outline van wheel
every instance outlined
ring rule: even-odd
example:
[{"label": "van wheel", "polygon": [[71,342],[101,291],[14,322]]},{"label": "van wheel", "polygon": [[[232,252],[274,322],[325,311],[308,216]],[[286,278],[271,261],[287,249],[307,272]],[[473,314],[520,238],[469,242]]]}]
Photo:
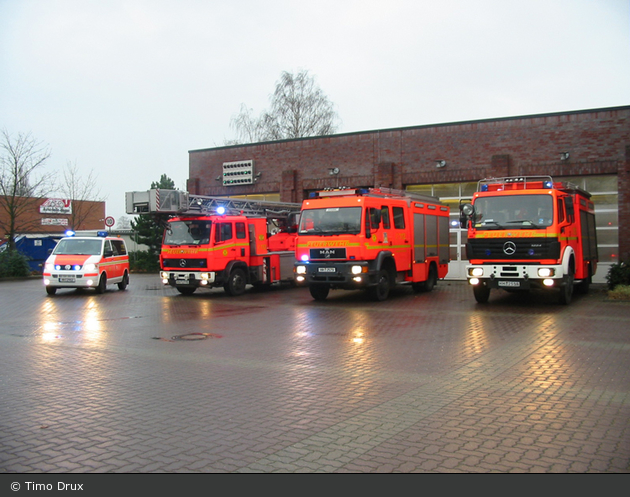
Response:
[{"label": "van wheel", "polygon": [[55,287],[47,286],[46,289],[47,294],[50,295],[55,295],[57,290],[57,288]]},{"label": "van wheel", "polygon": [[100,278],[99,281],[98,285],[95,289],[97,294],[101,294],[105,293],[107,284],[107,278],[105,273],[103,273]]},{"label": "van wheel", "polygon": [[327,284],[314,284],[309,286],[309,290],[312,297],[317,301],[322,301],[326,300],[330,290],[330,286]]},{"label": "van wheel", "polygon": [[129,277],[128,273],[125,272],[125,273],[121,282],[118,283],[118,289],[122,291],[126,289],[129,283]]},{"label": "van wheel", "polygon": [[231,272],[227,281],[224,286],[224,290],[231,296],[237,296],[241,295],[245,292],[246,286],[246,280],[245,273],[241,268],[236,268]]},{"label": "van wheel", "polygon": [[390,289],[390,275],[386,270],[382,269],[377,273],[377,283],[375,286],[368,288],[368,294],[371,299],[377,301],[383,301],[387,299],[389,295]]}]

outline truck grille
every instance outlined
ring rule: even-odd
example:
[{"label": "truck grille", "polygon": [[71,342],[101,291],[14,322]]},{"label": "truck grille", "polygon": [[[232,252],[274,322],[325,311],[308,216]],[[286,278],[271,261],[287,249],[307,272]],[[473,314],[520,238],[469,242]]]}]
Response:
[{"label": "truck grille", "polygon": [[163,259],[162,263],[163,265],[163,269],[171,269],[196,268],[200,269],[207,267],[207,260],[203,259],[191,258],[193,259],[185,258],[173,258],[169,259]]},{"label": "truck grille", "polygon": [[480,238],[478,239],[469,239],[466,248],[468,259],[518,260],[558,259],[560,256],[560,245],[557,238],[512,238],[492,239]]}]

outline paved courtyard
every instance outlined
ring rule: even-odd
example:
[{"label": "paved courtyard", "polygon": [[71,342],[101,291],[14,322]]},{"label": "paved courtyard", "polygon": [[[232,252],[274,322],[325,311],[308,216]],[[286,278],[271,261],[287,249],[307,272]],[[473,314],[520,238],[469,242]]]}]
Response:
[{"label": "paved courtyard", "polygon": [[39,279],[0,282],[0,473],[315,473],[511,473],[628,473],[630,468],[630,303],[608,301],[603,286],[594,286],[587,296],[576,296],[571,306],[562,306],[546,294],[493,293],[487,305],[477,304],[465,282],[441,281],[431,293],[415,293],[408,286],[395,290],[386,302],[368,302],[360,292],[333,291],[326,302],[314,302],[307,289],[282,286],[233,298],[220,289],[183,296],[159,283],[156,275],[134,275],[126,292],[112,287],[103,295],[67,290],[47,297]]}]

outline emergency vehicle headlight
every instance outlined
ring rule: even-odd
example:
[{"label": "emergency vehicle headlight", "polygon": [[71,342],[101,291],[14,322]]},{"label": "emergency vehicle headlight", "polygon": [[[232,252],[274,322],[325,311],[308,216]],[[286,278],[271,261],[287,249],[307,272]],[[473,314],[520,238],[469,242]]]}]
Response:
[{"label": "emergency vehicle headlight", "polygon": [[477,267],[469,269],[471,270],[469,274],[476,277],[483,276],[484,272],[483,268]]},{"label": "emergency vehicle headlight", "polygon": [[471,278],[469,281],[469,282],[471,285],[475,285],[479,284],[479,279],[477,278]]},{"label": "emergency vehicle headlight", "polygon": [[299,274],[306,274],[307,271],[306,266],[302,265],[298,265],[297,267],[296,265],[296,273]]},{"label": "emergency vehicle headlight", "polygon": [[554,280],[552,279],[544,279],[543,282],[544,285],[547,286],[553,286],[554,284]]},{"label": "emergency vehicle headlight", "polygon": [[360,274],[362,271],[362,266],[361,266],[356,265],[351,267],[351,273],[357,275],[355,274]]},{"label": "emergency vehicle headlight", "polygon": [[54,264],[50,263],[46,263],[45,265],[45,269],[48,273],[49,272],[53,271],[55,267]]},{"label": "emergency vehicle headlight", "polygon": [[92,263],[87,263],[89,264],[85,264],[84,269],[86,271],[92,271],[96,270],[96,265]]},{"label": "emergency vehicle headlight", "polygon": [[210,278],[209,273],[201,273],[200,276],[201,280],[209,280]]},{"label": "emergency vehicle headlight", "polygon": [[168,279],[168,273],[164,271],[161,271],[160,274],[160,279],[161,277],[164,281],[164,279]]},{"label": "emergency vehicle headlight", "polygon": [[556,271],[552,268],[538,268],[537,272],[539,277],[546,278],[554,276],[555,272]]},{"label": "emergency vehicle headlight", "polygon": [[297,276],[296,279],[299,282],[304,282],[305,280],[304,276]]},{"label": "emergency vehicle headlight", "polygon": [[358,276],[357,276],[353,278],[354,281],[358,283],[361,283],[362,279],[362,277]]}]

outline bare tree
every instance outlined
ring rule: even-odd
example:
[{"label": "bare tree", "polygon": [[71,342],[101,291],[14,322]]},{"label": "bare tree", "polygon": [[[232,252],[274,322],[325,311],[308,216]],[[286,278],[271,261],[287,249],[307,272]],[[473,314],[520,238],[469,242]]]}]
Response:
[{"label": "bare tree", "polygon": [[7,130],[3,130],[0,136],[0,227],[8,236],[8,246],[10,251],[15,248],[15,235],[22,231],[33,231],[39,220],[25,214],[34,207],[33,199],[45,197],[54,187],[54,173],[46,173],[36,177],[38,170],[43,167],[50,156],[49,147],[34,139],[30,134],[19,133],[14,139]]},{"label": "bare tree", "polygon": [[98,203],[105,201],[97,187],[96,178],[92,169],[86,177],[81,177],[76,163],[68,161],[63,171],[63,179],[59,191],[63,197],[69,199],[73,202],[70,217],[70,227],[74,230],[81,229],[83,224],[93,211],[99,209]]},{"label": "bare tree", "polygon": [[315,82],[315,79],[304,70],[295,75],[284,71],[271,97],[271,111],[265,111],[257,118],[252,116],[252,110],[242,104],[240,113],[233,117],[230,124],[237,134],[237,139],[225,143],[232,144],[304,137],[329,135],[335,133],[338,127],[339,119],[332,103]]}]

